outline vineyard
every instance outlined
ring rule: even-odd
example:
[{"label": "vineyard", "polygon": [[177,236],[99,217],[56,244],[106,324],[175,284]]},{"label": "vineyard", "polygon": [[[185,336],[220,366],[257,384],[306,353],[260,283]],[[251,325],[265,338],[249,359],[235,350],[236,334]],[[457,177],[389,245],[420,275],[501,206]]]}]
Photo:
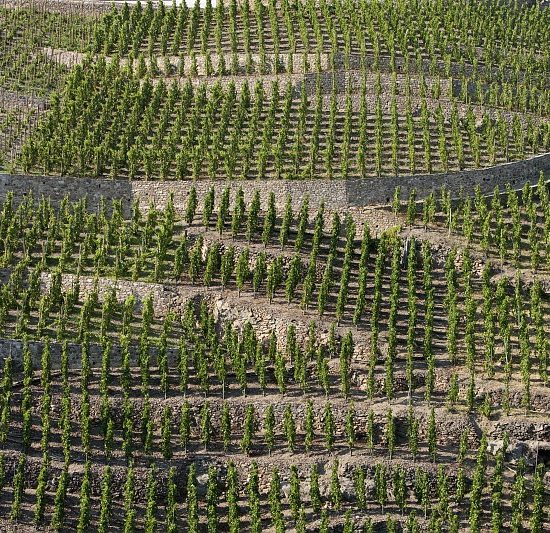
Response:
[{"label": "vineyard", "polygon": [[0,0],[0,311],[0,531],[31,533],[36,531],[213,533],[520,532],[542,533],[550,529],[550,133],[550,11],[534,3],[403,0],[228,0],[216,3]]}]

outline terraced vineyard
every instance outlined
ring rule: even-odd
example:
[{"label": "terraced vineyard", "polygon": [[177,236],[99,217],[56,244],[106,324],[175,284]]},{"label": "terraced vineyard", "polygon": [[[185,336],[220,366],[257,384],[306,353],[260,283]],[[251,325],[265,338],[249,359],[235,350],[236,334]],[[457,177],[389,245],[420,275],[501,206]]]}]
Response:
[{"label": "terraced vineyard", "polygon": [[0,282],[0,527],[1,531],[292,532],[542,532],[549,529],[550,439],[549,391],[550,333],[549,73],[550,17],[546,7],[459,1],[249,1],[188,6],[141,3],[14,1],[0,2],[0,169]]}]

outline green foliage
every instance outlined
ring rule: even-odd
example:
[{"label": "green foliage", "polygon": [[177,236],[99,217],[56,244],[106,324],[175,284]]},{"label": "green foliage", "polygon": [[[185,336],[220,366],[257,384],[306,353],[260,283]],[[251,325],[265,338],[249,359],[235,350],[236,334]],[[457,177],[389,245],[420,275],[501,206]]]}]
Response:
[{"label": "green foliage", "polygon": [[103,471],[101,486],[101,492],[100,511],[98,527],[98,531],[101,533],[105,533],[109,530],[112,506],[111,493],[111,488],[112,474],[110,466],[106,466]]},{"label": "green foliage", "polygon": [[[261,185],[223,184],[221,180],[341,178],[444,172],[496,164],[548,151],[546,57],[542,53],[548,13],[538,7],[433,2],[427,7],[410,4],[231,2],[199,7],[135,4],[100,13],[37,13],[36,8],[0,9],[4,32],[0,50],[0,79],[7,96],[26,95],[26,104],[0,109],[0,163],[13,173],[108,178],[112,180],[182,180],[183,197],[166,195],[162,186],[149,206],[125,198],[108,201],[96,194],[77,201],[5,193],[0,218],[0,329],[6,341],[0,395],[0,488],[11,483],[6,511],[15,522],[32,518],[40,528],[49,520],[53,529],[153,531],[162,525],[167,531],[297,529],[356,531],[354,511],[368,509],[367,468],[353,470],[356,501],[344,504],[336,460],[331,468],[327,510],[320,493],[318,464],[311,460],[308,501],[302,502],[300,452],[314,456],[320,431],[327,450],[401,458],[405,418],[410,459],[418,460],[421,434],[430,460],[436,463],[440,417],[456,417],[464,405],[473,419],[516,415],[517,398],[526,413],[536,406],[535,396],[548,380],[548,346],[543,275],[549,264],[550,202],[544,175],[534,188],[461,191],[452,183],[431,195],[402,183],[385,202],[412,227],[421,219],[426,231],[460,232],[468,246],[448,251],[444,268],[432,243],[414,241],[419,229],[356,234],[360,211],[335,208],[307,195],[308,187],[277,182],[270,193]],[[519,463],[511,479],[503,450],[488,461],[484,435],[476,457],[469,451],[475,439],[466,431],[450,447],[457,461],[456,483],[444,467],[417,470],[410,499],[411,481],[402,466],[374,460],[374,499],[381,505],[387,530],[457,530],[467,522],[471,531],[545,530],[544,472]],[[210,466],[203,495],[203,466],[189,459],[198,441],[209,454],[225,453],[271,454],[280,444],[298,459],[287,469],[273,470],[268,498],[270,520],[257,464],[240,485],[234,464]],[[285,297],[288,307],[271,332],[245,321],[230,323],[212,294],[173,304],[191,283],[199,293],[220,286],[230,304],[232,293],[253,290],[255,308]],[[300,69],[313,86],[258,82],[197,79],[215,75],[291,74]],[[279,322],[292,317],[299,304],[304,315],[318,314],[306,334],[300,319],[281,336]],[[118,515],[114,465],[127,461],[122,511]],[[26,454],[43,455],[35,486],[28,484]],[[505,279],[490,264],[478,273],[479,252],[504,270],[517,269],[515,279]],[[83,54],[70,69],[54,59],[53,49]],[[375,403],[384,395],[392,408],[381,414],[358,401],[362,393]],[[137,468],[148,467],[143,509],[137,498]],[[502,393],[475,394],[485,377],[502,384]],[[105,464],[98,495],[93,465],[103,449]],[[359,79],[338,87],[338,69],[357,71]],[[81,460],[83,467],[74,505],[73,462]],[[61,470],[52,478],[51,449],[63,454]],[[440,391],[441,367],[450,364],[448,390]],[[188,467],[187,484],[172,464],[182,458]],[[275,390],[286,397],[280,411],[269,396]],[[167,297],[178,313],[158,313]],[[54,90],[45,110],[34,100]],[[13,461],[8,450],[19,445],[23,453]],[[524,281],[529,268],[535,275],[527,290]],[[332,88],[322,78],[329,70],[334,74]],[[354,192],[335,182],[338,195]],[[443,93],[449,106],[433,107]],[[122,295],[128,282],[137,296]],[[345,402],[330,399],[337,387]],[[137,295],[147,284],[152,295]],[[139,183],[129,188],[142,197]],[[444,395],[449,412],[440,409]]]},{"label": "green foliage", "polygon": [[246,409],[243,430],[243,434],[240,445],[242,451],[248,455],[252,454],[251,453],[254,436],[256,429],[256,416],[255,409],[253,405],[249,405]]},{"label": "green foliage", "polygon": [[188,471],[187,478],[186,493],[187,515],[186,519],[187,531],[197,533],[199,529],[199,514],[197,491],[196,466],[192,463]]},{"label": "green foliage", "polygon": [[291,408],[288,404],[284,410],[283,421],[283,425],[285,437],[288,445],[289,450],[291,453],[295,451],[296,445],[296,426],[293,413]]}]

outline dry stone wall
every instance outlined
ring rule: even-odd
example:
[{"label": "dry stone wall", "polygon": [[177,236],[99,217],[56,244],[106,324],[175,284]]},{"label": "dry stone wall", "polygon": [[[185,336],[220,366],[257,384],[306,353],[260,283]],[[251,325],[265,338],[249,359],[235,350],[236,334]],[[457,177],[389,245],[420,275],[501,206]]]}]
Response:
[{"label": "dry stone wall", "polygon": [[15,198],[20,199],[30,192],[36,197],[47,196],[57,203],[67,195],[73,200],[86,196],[91,208],[95,208],[102,197],[121,200],[127,212],[133,201],[138,200],[144,208],[151,204],[157,207],[163,207],[173,193],[175,206],[178,211],[183,212],[189,190],[194,186],[200,198],[213,186],[218,193],[227,186],[235,193],[242,186],[246,201],[250,200],[255,191],[259,191],[263,202],[267,201],[269,194],[273,191],[279,208],[283,207],[289,194],[295,207],[299,206],[306,195],[310,200],[310,206],[315,210],[323,200],[328,211],[344,212],[348,209],[389,203],[398,184],[405,196],[413,187],[420,199],[445,185],[455,196],[462,192],[469,195],[478,184],[484,193],[491,193],[497,185],[503,189],[506,183],[520,189],[526,182],[535,183],[542,173],[550,173],[550,152],[524,161],[508,163],[492,167],[451,173],[392,176],[347,180],[329,180],[325,179],[299,180],[229,181],[223,180],[171,181],[143,181],[109,180],[67,177],[52,177],[0,174],[0,202],[9,191],[13,191]]},{"label": "dry stone wall", "polygon": [[[0,362],[6,357],[11,356],[17,370],[22,370],[23,341],[19,339],[0,339]],[[27,344],[34,369],[41,369],[41,357],[45,342],[37,340],[29,340]],[[70,342],[66,344],[70,369],[81,369],[81,345]],[[102,345],[95,343],[89,343],[89,359],[91,368],[101,368],[102,360]],[[49,345],[51,357],[51,365],[54,370],[60,369],[62,343],[53,340]],[[120,344],[114,344],[111,349],[110,356],[112,367],[116,368],[122,366],[122,353]],[[129,345],[130,365],[139,366],[138,345]],[[169,365],[175,366],[177,359],[177,348],[168,347],[167,354]],[[157,350],[156,346],[150,346],[151,363],[155,366]]]},{"label": "dry stone wall", "polygon": [[[464,118],[470,109],[479,121],[486,115],[494,119],[501,118],[511,124],[517,117],[522,125],[530,121],[534,124],[545,124],[549,120],[534,113],[527,113],[471,103],[467,104],[449,97],[450,92],[456,99],[461,93],[461,81],[451,78],[436,78],[429,76],[424,78],[426,85],[426,98],[421,98],[421,79],[417,76],[408,76],[399,73],[395,78],[397,93],[395,100],[396,108],[399,114],[405,116],[410,103],[412,116],[419,116],[424,101],[429,112],[435,113],[440,106],[448,122],[454,105],[459,116]],[[358,70],[345,71],[314,73],[303,75],[303,81],[297,83],[294,78],[296,97],[298,97],[303,83],[310,98],[315,98],[318,83],[320,91],[324,97],[323,108],[328,111],[331,105],[330,98],[334,90],[339,109],[345,109],[348,89],[351,89],[351,103],[354,110],[359,110],[361,103],[361,92],[364,84],[366,89],[365,96],[365,105],[371,114],[379,103],[384,114],[391,114],[392,98],[393,76],[384,72],[379,76],[370,73],[365,76]],[[440,96],[436,99],[432,95],[437,82],[440,88]],[[468,87],[468,93],[475,99],[475,87]],[[375,86],[380,82],[381,94],[377,96]],[[407,85],[410,85],[410,98],[407,97]],[[281,77],[284,83],[285,78]]]},{"label": "dry stone wall", "polygon": [[[82,276],[78,278],[80,299],[82,299],[97,289],[99,301],[103,301],[107,294],[114,290],[115,298],[119,303],[123,303],[128,297],[134,296],[136,304],[136,311],[140,311],[144,299],[151,295],[153,307],[153,312],[156,317],[164,317],[170,312],[178,314],[183,314],[185,306],[189,300],[197,298],[202,289],[185,286],[131,281],[125,280],[117,280],[101,277],[96,280],[92,277]],[[72,274],[61,274],[61,288],[63,292],[69,291],[74,287],[77,277]],[[48,273],[41,273],[41,289],[43,293],[50,290],[52,275]]]}]

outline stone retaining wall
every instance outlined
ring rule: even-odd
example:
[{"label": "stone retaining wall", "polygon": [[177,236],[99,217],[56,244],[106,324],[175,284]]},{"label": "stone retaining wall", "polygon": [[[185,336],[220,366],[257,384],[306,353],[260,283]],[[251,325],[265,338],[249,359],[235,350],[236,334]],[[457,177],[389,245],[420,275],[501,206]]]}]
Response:
[{"label": "stone retaining wall", "polygon": [[[11,356],[17,370],[22,370],[23,341],[19,339],[0,339],[0,365],[3,365],[4,357]],[[33,368],[37,370],[41,368],[41,358],[44,342],[40,340],[28,340],[28,347],[31,357]],[[81,345],[70,342],[67,345],[68,360],[70,369],[81,369]],[[102,364],[102,346],[97,343],[89,343],[89,359],[91,368],[100,369]],[[53,370],[60,370],[62,343],[53,340],[49,343],[51,358],[51,366]],[[122,364],[122,350],[120,344],[113,344],[110,353],[110,357],[112,368],[120,368]],[[138,347],[135,343],[129,346],[130,366],[139,367],[138,352]],[[173,367],[177,364],[178,349],[174,347],[167,347],[168,364]],[[150,346],[151,363],[154,367],[157,362],[157,346]]]},{"label": "stone retaining wall", "polygon": [[277,206],[282,208],[288,195],[292,195],[293,206],[299,206],[305,197],[309,195],[311,208],[316,209],[323,200],[329,211],[344,211],[349,208],[390,203],[396,186],[400,185],[404,196],[415,187],[419,200],[445,185],[455,195],[461,191],[470,195],[478,184],[484,193],[491,193],[497,184],[502,190],[507,182],[519,189],[527,182],[533,183],[538,180],[541,172],[550,173],[550,152],[527,160],[509,163],[487,168],[440,174],[390,176],[348,180],[263,180],[229,181],[225,180],[169,181],[134,181],[63,177],[52,177],[0,174],[0,202],[4,199],[7,192],[12,191],[17,199],[31,191],[37,199],[43,195],[51,197],[55,204],[67,194],[73,200],[87,195],[91,208],[96,208],[101,197],[120,199],[127,211],[133,200],[139,200],[144,208],[150,204],[160,207],[165,205],[170,195],[174,195],[175,208],[180,212],[184,210],[188,192],[195,185],[199,198],[213,186],[218,193],[228,185],[234,193],[241,186],[248,202],[255,191],[259,191],[264,203],[272,190],[275,194]]},{"label": "stone retaining wall", "polygon": [[[308,335],[308,320],[299,321],[293,318],[292,312],[286,313],[286,309],[267,309],[263,300],[256,301],[248,291],[239,298],[235,291],[226,290],[223,294],[217,289],[207,290],[203,287],[178,286],[100,278],[96,282],[93,277],[81,276],[79,280],[79,291],[81,300],[97,289],[99,302],[103,302],[107,294],[114,289],[116,301],[123,303],[130,295],[135,298],[136,306],[135,311],[140,313],[142,303],[146,297],[151,296],[154,316],[161,319],[171,312],[179,316],[183,315],[186,306],[191,299],[198,305],[203,299],[212,311],[215,319],[219,324],[232,323],[237,330],[242,330],[247,322],[251,324],[260,340],[267,342],[272,332],[276,332],[279,349],[285,349],[287,327],[292,322],[295,326],[298,338],[305,339]],[[19,341],[14,341],[2,348],[2,343],[10,342],[0,340],[0,353],[11,352],[15,359],[20,359],[21,347]],[[364,357],[367,350],[367,343],[363,335],[355,332],[356,357]],[[329,332],[328,321],[318,321],[317,335],[319,340],[326,342]],[[71,290],[76,279],[74,274],[62,274],[61,285],[63,291]],[[43,273],[41,279],[41,292],[47,294],[51,285],[51,274]],[[101,364],[101,352],[99,346],[91,349],[92,366]],[[72,360],[78,365],[80,359],[80,349],[75,345],[75,355]],[[36,365],[40,364],[39,345],[30,351],[36,350]],[[60,348],[52,348],[52,356]],[[113,357],[118,358],[120,354],[113,351]],[[339,329],[338,334],[344,332]]]},{"label": "stone retaining wall", "polygon": [[[180,286],[164,284],[112,279],[101,277],[96,280],[89,276],[82,276],[78,279],[80,300],[97,289],[99,301],[102,302],[110,291],[114,290],[117,302],[122,303],[130,296],[135,297],[136,311],[141,312],[142,303],[145,298],[151,295],[154,316],[163,318],[170,312],[182,315],[188,301],[197,298],[204,289],[200,287],[195,288],[185,285]],[[72,274],[61,274],[61,290],[65,292],[72,289],[76,280],[76,276]],[[41,291],[44,293],[50,290],[52,274],[42,272],[41,279]]]}]

